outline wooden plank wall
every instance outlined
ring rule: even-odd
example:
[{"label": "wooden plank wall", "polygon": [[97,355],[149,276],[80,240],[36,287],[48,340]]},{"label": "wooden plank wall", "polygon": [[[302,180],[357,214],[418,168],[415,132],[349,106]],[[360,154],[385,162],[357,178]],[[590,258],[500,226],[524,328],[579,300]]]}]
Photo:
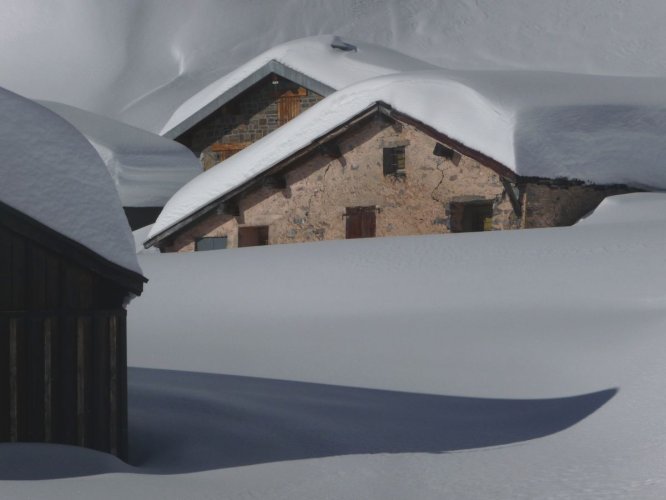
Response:
[{"label": "wooden plank wall", "polygon": [[78,316],[68,316],[0,313],[0,407],[6,411],[0,411],[0,441],[23,442],[50,442],[77,445],[113,453],[125,459],[127,451],[126,386],[126,336],[122,328],[125,323],[125,312],[108,311]]},{"label": "wooden plank wall", "polygon": [[95,289],[105,285],[90,272],[0,226],[0,441],[51,442],[78,445],[113,453],[123,459],[127,459],[126,312],[119,303],[115,309],[102,308],[106,300],[105,291]]}]

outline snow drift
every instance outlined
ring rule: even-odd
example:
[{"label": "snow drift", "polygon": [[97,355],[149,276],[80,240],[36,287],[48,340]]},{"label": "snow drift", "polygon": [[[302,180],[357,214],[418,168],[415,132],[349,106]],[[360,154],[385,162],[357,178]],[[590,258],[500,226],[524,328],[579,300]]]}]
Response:
[{"label": "snow drift", "polygon": [[0,114],[3,118],[0,127],[0,201],[22,212],[45,225],[79,243],[112,262],[141,274],[134,249],[132,236],[112,180],[101,158],[83,135],[63,119],[43,106],[0,88]]},{"label": "snow drift", "polygon": [[170,197],[182,186],[203,171],[201,165],[190,150],[178,143],[124,123],[59,103],[49,102],[40,102],[45,106],[75,126],[88,140],[96,150],[105,163],[116,185],[123,207],[163,207]]}]

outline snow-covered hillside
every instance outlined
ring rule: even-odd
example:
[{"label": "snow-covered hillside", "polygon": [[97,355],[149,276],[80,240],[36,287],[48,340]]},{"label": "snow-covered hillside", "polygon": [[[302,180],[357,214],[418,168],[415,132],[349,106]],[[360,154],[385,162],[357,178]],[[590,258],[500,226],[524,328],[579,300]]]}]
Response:
[{"label": "snow-covered hillside", "polygon": [[666,12],[666,4],[658,0],[561,0],[556,2],[517,0],[368,0],[278,0],[267,2],[249,2],[245,0],[193,0],[186,2],[167,2],[160,0],[93,2],[86,0],[59,0],[46,3],[36,0],[6,0],[0,13],[0,85],[29,97],[62,102],[115,117],[153,131],[159,131],[179,105],[206,86],[262,52],[284,42],[301,37],[328,33],[383,45],[440,66],[467,69],[520,69],[642,76],[666,76],[666,48],[662,27]]}]

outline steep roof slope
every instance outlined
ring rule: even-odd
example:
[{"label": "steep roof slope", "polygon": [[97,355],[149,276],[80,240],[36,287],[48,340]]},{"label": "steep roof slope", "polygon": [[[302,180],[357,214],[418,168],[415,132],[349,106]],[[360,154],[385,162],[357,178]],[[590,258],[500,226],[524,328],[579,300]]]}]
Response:
[{"label": "steep roof slope", "polygon": [[202,166],[196,157],[185,146],[146,131],[103,116],[60,103],[42,101],[40,103],[59,115],[77,128],[90,142],[105,163],[115,183],[123,206],[128,207],[146,207],[163,206],[177,190],[202,171]]},{"label": "steep roof slope", "polygon": [[472,149],[476,150],[524,176],[565,177],[600,183],[622,183],[666,189],[666,172],[662,162],[666,149],[662,139],[666,133],[666,99],[662,93],[664,80],[615,77],[602,77],[536,72],[473,72],[434,70],[382,76],[353,85],[333,94],[268,136],[194,179],[178,191],[166,206],[150,232],[152,238],[303,148],[377,102],[383,102]]},{"label": "steep roof slope", "polygon": [[0,201],[86,247],[107,260],[134,272],[141,273],[134,249],[131,234],[112,180],[104,164],[90,143],[71,124],[41,105],[0,88],[0,159]]}]

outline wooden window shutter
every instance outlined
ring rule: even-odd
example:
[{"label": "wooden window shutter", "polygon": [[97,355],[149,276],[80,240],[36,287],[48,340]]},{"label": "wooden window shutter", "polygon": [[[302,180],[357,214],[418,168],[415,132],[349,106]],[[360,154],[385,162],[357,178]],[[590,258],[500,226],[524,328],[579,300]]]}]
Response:
[{"label": "wooden window shutter", "polygon": [[307,95],[307,90],[301,87],[297,88],[299,89],[284,92],[278,99],[278,121],[281,126],[300,114],[301,110],[301,98]]},{"label": "wooden window shutter", "polygon": [[376,237],[376,211],[375,207],[348,207],[346,210],[346,238],[351,239],[372,237]]}]

